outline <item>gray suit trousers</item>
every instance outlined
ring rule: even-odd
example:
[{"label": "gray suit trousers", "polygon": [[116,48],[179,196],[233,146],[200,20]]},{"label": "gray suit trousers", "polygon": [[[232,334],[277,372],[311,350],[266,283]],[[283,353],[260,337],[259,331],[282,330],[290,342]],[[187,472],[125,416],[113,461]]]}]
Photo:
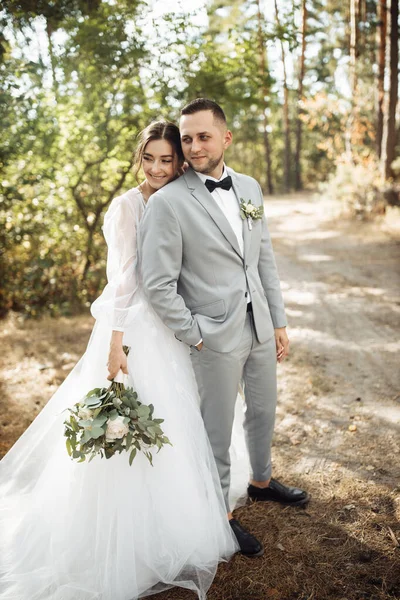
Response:
[{"label": "gray suit trousers", "polygon": [[247,313],[240,344],[231,352],[221,353],[203,346],[201,351],[191,349],[191,358],[200,394],[202,415],[216,461],[227,509],[229,512],[230,460],[229,451],[231,440],[236,398],[238,393],[239,383],[243,381],[246,408],[244,422],[245,437],[249,455],[253,480],[264,481],[271,477],[271,445],[274,427],[277,398],[276,359],[276,345],[274,336],[262,343],[258,342],[251,313]]}]

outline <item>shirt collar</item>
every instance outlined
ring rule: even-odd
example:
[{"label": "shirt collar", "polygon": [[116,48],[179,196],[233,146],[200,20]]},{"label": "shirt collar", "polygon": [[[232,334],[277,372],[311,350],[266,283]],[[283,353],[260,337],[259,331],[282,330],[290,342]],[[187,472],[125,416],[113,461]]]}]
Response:
[{"label": "shirt collar", "polygon": [[200,178],[203,183],[205,183],[206,180],[209,179],[213,181],[220,181],[226,177],[228,175],[225,163],[224,162],[223,171],[221,177],[218,179],[212,177],[208,175],[201,173],[195,171],[196,175]]}]

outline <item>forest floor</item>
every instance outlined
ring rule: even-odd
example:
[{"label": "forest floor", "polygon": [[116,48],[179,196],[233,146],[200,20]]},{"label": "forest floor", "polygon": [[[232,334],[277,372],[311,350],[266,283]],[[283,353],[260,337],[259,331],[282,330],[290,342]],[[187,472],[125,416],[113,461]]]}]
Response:
[{"label": "forest floor", "polygon": [[[274,476],[284,482],[307,489],[313,498],[306,509],[286,508],[270,503],[251,503],[235,512],[242,523],[262,540],[265,546],[264,557],[250,560],[237,554],[229,563],[221,565],[208,596],[209,600],[400,600],[400,230],[385,221],[366,222],[337,219],[330,207],[311,195],[294,195],[266,200],[266,211],[275,249],[289,319],[290,357],[279,366],[279,404],[273,452]],[[71,369],[84,350],[93,324],[90,316],[22,322],[14,314],[1,324],[0,390],[1,456],[15,442]],[[157,596],[157,600],[194,600],[194,594],[174,588]]]}]

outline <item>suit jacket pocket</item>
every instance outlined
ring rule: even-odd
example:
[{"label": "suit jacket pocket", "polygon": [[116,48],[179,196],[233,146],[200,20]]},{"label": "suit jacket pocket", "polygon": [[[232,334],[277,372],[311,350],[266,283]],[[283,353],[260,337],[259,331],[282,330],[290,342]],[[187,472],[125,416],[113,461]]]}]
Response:
[{"label": "suit jacket pocket", "polygon": [[192,308],[191,311],[192,314],[197,314],[206,316],[211,317],[220,317],[224,315],[226,311],[224,299],[223,301],[222,299],[217,301]]}]

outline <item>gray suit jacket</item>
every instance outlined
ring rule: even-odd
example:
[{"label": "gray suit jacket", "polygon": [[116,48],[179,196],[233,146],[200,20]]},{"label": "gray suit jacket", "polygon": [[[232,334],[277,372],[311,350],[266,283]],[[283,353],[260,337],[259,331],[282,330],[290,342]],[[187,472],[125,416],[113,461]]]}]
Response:
[{"label": "gray suit jacket", "polygon": [[[205,346],[219,352],[230,352],[239,344],[245,322],[247,303],[247,286],[250,291],[257,339],[262,343],[274,335],[274,328],[286,326],[286,316],[270,237],[265,218],[253,222],[253,230],[249,230],[247,221],[243,221],[244,256],[241,254],[237,239],[227,219],[203,183],[193,170],[189,169],[183,176],[162,188],[151,197],[141,222],[139,252],[141,256],[142,281],[145,292],[151,304],[164,323],[175,332],[176,337],[189,345],[196,345],[202,337]],[[233,181],[233,188],[239,203],[241,198],[256,205],[263,205],[262,191],[256,180],[228,169]]]}]

